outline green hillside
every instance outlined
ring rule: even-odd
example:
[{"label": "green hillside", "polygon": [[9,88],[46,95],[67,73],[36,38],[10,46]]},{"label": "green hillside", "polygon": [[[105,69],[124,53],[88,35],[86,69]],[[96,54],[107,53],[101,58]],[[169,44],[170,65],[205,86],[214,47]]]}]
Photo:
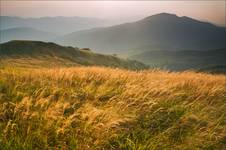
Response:
[{"label": "green hillside", "polygon": [[138,70],[147,68],[147,66],[139,62],[130,60],[123,59],[110,55],[105,55],[94,53],[90,50],[80,50],[79,48],[69,47],[65,47],[58,45],[54,43],[49,43],[38,41],[11,41],[6,43],[0,44],[0,55],[2,67],[4,65],[11,66],[34,67],[54,67],[79,66],[83,65],[88,66],[104,66],[118,68],[122,68]]}]

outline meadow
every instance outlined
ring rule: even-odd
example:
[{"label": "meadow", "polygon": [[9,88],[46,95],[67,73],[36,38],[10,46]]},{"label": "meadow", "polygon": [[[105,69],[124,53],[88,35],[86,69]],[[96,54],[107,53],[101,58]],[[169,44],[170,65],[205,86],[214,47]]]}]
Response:
[{"label": "meadow", "polygon": [[57,150],[108,150],[112,149],[121,150],[160,150],[165,149],[172,150],[194,150],[198,149],[211,150],[221,150],[226,149],[226,80],[225,75],[214,75],[189,71],[181,72],[170,72],[158,70],[131,71],[122,69],[114,69],[102,67],[78,67],[49,69],[41,68],[31,69],[33,68],[1,67],[0,73],[0,149],[5,150],[31,150],[35,149],[40,150],[50,149]]}]

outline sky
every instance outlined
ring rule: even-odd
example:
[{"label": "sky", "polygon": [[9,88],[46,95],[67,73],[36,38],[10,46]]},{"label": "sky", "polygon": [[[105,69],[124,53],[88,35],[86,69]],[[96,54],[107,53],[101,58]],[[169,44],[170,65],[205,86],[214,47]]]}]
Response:
[{"label": "sky", "polygon": [[167,0],[163,1],[103,1],[57,1],[33,1],[29,0],[25,1],[16,0],[18,1],[6,0],[1,0],[0,11],[0,16],[18,16],[27,18],[28,17],[35,17],[58,16],[73,16],[90,17],[94,17],[104,19],[113,19],[125,21],[133,21],[138,20],[151,15],[164,12],[176,14],[179,16],[186,16],[194,18],[199,20],[206,21],[225,26],[225,19],[226,21],[225,10],[226,4],[225,0],[218,0],[196,1],[192,0],[186,1],[171,1]]}]

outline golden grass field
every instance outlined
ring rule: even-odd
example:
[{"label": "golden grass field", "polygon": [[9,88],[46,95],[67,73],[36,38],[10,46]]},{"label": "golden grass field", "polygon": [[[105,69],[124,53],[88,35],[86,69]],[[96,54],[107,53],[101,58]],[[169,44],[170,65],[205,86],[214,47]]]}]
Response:
[{"label": "golden grass field", "polygon": [[0,70],[0,149],[5,150],[30,150],[37,149],[43,150],[47,149],[60,150],[111,150],[109,149],[121,150],[222,150],[226,149],[226,77],[223,75],[213,75],[202,73],[197,73],[190,71],[177,73],[158,70],[132,71],[99,67],[83,67],[48,69],[28,69],[7,67]]}]

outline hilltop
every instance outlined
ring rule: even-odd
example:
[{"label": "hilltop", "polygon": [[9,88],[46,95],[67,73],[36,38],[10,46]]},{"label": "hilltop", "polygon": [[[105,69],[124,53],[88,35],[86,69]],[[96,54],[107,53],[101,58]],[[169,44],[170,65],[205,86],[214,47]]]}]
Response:
[{"label": "hilltop", "polygon": [[226,99],[225,76],[191,72],[171,73],[158,70],[148,70],[139,72],[116,69],[93,67],[77,67],[73,68],[45,69],[47,68],[38,69],[20,68],[14,69],[10,68],[0,69],[0,132],[0,149],[6,150],[11,149],[31,150],[36,149],[65,149],[92,150],[96,149],[107,150],[157,150],[161,149],[170,150],[201,149],[222,150],[226,148],[225,138],[226,132],[226,111]]},{"label": "hilltop", "polygon": [[6,43],[0,44],[0,55],[1,61],[0,59],[2,65],[18,66],[29,67],[50,67],[48,68],[54,67],[79,66],[83,65],[88,66],[104,66],[118,68],[122,68],[138,70],[147,68],[147,66],[139,62],[126,59],[122,59],[112,55],[104,55],[92,52],[91,50],[84,50],[74,47],[67,47],[58,45],[54,43],[51,43],[39,41],[21,41],[15,40],[17,41],[11,41]]}]

